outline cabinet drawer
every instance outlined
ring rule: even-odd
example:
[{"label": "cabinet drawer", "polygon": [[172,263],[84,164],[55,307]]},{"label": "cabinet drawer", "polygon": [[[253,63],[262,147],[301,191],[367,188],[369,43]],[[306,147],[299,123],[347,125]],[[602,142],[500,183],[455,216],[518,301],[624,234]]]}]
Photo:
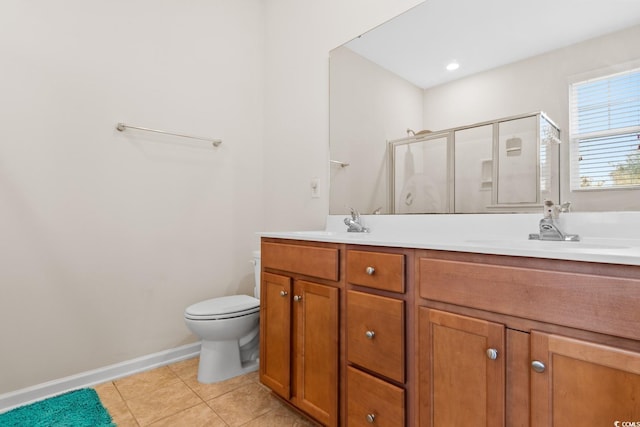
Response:
[{"label": "cabinet drawer", "polygon": [[522,266],[507,266],[482,264],[475,262],[456,261],[426,258],[419,258],[419,289],[420,297],[524,318],[633,339],[640,339],[640,317],[637,310],[640,305],[640,280],[636,279],[557,271],[548,271]]},{"label": "cabinet drawer", "polygon": [[347,367],[347,423],[348,427],[357,426],[367,426],[374,425],[382,427],[400,427],[405,426],[405,403],[404,390],[398,387],[360,371],[352,367]]},{"label": "cabinet drawer", "polygon": [[404,274],[404,254],[396,254],[351,250],[347,250],[347,280],[351,283],[358,285],[384,290],[403,293],[405,291]]},{"label": "cabinet drawer", "polygon": [[261,249],[261,261],[263,267],[270,268],[335,281],[339,281],[339,250],[336,248],[331,248],[297,245],[278,243],[263,242]]},{"label": "cabinet drawer", "polygon": [[404,350],[405,346],[404,331],[404,301],[378,296],[356,291],[347,291],[347,355],[348,361],[399,382],[404,382],[405,372],[404,366],[405,358]]}]

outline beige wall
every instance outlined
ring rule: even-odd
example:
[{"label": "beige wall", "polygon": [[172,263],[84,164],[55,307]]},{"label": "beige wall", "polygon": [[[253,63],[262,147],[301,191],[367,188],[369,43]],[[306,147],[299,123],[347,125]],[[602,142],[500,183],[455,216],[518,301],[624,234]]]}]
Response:
[{"label": "beige wall", "polygon": [[[7,0],[0,5],[0,139],[0,347],[0,394],[196,341],[183,324],[183,309],[201,299],[239,292],[252,293],[251,251],[259,247],[254,232],[262,227],[263,219],[259,214],[262,189],[262,139],[264,24],[264,6],[261,0],[161,1],[154,0],[93,2],[79,0],[33,1]],[[114,126],[121,121],[135,125],[222,138],[224,143],[217,149],[201,143],[133,131],[118,133]]]},{"label": "beige wall", "polygon": [[[329,154],[328,146],[329,106],[329,51],[421,2],[417,0],[332,0],[326,1],[268,0],[267,12],[265,94],[265,145],[264,149],[265,227],[275,230],[319,229],[323,227],[328,210]],[[310,199],[310,178],[320,177],[320,199]]]},{"label": "beige wall", "polygon": [[[0,318],[2,345],[0,356],[0,394],[181,345],[195,340],[183,324],[184,307],[205,298],[241,292],[252,292],[251,250],[259,248],[256,230],[322,228],[328,207],[328,51],[420,1],[360,0],[319,2],[284,0],[111,1],[102,3],[66,0],[56,2],[7,0],[0,5],[0,67],[2,71],[0,113]],[[134,132],[119,133],[113,129],[118,122],[222,138],[224,143],[217,149],[172,138]],[[311,200],[309,182],[313,176],[321,179],[321,198]]]},{"label": "beige wall", "polygon": [[330,167],[331,198],[329,212],[348,212],[345,206],[353,207],[363,213],[371,213],[381,207],[381,213],[389,213],[389,172],[387,152],[387,141],[405,137],[408,128],[418,131],[422,129],[423,113],[423,90],[344,47],[331,50],[330,69],[330,139],[332,159],[349,163],[348,167],[344,168],[334,165]]}]

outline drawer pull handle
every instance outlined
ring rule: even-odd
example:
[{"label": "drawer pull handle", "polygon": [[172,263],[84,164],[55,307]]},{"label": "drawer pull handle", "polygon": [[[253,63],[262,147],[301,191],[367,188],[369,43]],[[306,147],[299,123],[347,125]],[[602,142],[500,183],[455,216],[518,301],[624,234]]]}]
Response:
[{"label": "drawer pull handle", "polygon": [[366,271],[366,274],[371,275],[373,275],[375,272],[375,268],[371,266],[368,266],[365,271]]},{"label": "drawer pull handle", "polygon": [[376,418],[375,414],[371,413],[369,413],[368,415],[367,413],[366,419],[368,423],[374,423]]},{"label": "drawer pull handle", "polygon": [[498,357],[498,350],[497,350],[493,348],[490,348],[486,350],[487,357],[491,360],[496,360]]},{"label": "drawer pull handle", "polygon": [[296,295],[295,295],[293,299],[294,299],[295,302],[298,302],[302,300],[302,296]]},{"label": "drawer pull handle", "polygon": [[286,291],[282,290],[280,292],[280,296],[284,297],[288,295],[288,293]]},{"label": "drawer pull handle", "polygon": [[373,330],[369,330],[365,332],[365,336],[369,339],[372,340],[375,336],[375,332]]},{"label": "drawer pull handle", "polygon": [[540,361],[535,360],[533,361],[532,361],[531,365],[534,371],[538,373],[542,373],[545,371],[546,367],[544,363]]}]

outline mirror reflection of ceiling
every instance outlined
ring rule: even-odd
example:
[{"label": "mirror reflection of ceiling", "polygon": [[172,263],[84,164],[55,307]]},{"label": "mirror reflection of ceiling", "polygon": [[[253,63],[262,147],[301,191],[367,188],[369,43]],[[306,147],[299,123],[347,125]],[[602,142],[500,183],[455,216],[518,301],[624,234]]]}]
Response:
[{"label": "mirror reflection of ceiling", "polygon": [[[465,1],[462,8],[460,0],[428,0],[411,10],[349,42],[346,46],[360,55],[422,88],[427,88],[543,53],[635,25],[640,21],[640,0],[497,0]],[[460,68],[452,72],[445,70],[446,65],[453,61],[459,62]]]}]

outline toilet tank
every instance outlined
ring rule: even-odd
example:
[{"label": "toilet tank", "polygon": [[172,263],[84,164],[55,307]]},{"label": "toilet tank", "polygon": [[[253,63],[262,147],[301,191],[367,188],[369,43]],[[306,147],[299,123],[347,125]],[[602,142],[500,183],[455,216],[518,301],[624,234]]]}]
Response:
[{"label": "toilet tank", "polygon": [[261,255],[260,251],[254,251],[253,254],[254,274],[255,283],[254,292],[254,297],[260,299],[261,270]]}]

